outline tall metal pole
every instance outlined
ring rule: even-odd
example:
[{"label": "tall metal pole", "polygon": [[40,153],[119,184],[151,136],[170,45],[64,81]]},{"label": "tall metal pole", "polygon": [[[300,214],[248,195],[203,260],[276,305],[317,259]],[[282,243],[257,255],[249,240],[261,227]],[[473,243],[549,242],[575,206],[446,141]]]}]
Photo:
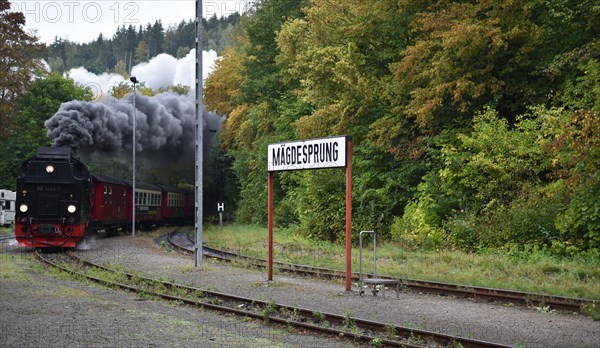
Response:
[{"label": "tall metal pole", "polygon": [[349,136],[347,139],[347,156],[346,179],[346,292],[351,292],[351,251],[352,229],[352,140]]},{"label": "tall metal pole", "polygon": [[202,16],[202,0],[196,0],[196,41],[195,45],[196,53],[196,140],[195,149],[196,161],[195,168],[196,172],[195,177],[195,208],[196,212],[195,227],[196,234],[195,247],[195,267],[201,266],[202,262],[203,249],[202,245],[203,241],[203,189],[202,185],[203,177],[203,97],[202,60],[203,35]]},{"label": "tall metal pole", "polygon": [[273,281],[273,225],[274,219],[273,215],[274,213],[273,190],[273,172],[269,171],[268,174],[268,267],[267,271],[268,279],[266,280]]},{"label": "tall metal pole", "polygon": [[136,194],[135,196],[136,188],[136,107],[135,103],[136,99],[136,88],[137,80],[133,75],[130,79],[133,83],[134,88],[133,97],[133,110],[132,125],[133,129],[132,150],[132,237],[135,237],[135,230],[136,208]]}]

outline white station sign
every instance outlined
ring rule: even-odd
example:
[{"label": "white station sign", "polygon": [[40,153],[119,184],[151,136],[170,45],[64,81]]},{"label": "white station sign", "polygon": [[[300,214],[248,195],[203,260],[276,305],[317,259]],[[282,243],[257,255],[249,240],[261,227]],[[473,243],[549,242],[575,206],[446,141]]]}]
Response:
[{"label": "white station sign", "polygon": [[272,144],[268,144],[268,172],[278,171],[311,169],[334,168],[346,167],[347,163],[347,137],[344,136],[340,137],[333,137]]}]

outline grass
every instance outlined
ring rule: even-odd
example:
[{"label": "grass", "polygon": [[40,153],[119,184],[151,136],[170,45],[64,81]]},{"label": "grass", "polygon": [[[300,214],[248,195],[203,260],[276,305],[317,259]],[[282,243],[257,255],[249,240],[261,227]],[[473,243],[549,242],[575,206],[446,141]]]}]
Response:
[{"label": "grass", "polygon": [[4,236],[13,235],[14,233],[14,226],[7,226],[9,227],[0,226],[0,236]]},{"label": "grass", "polygon": [[30,260],[28,256],[23,254],[13,255],[2,253],[0,253],[0,280],[4,279],[9,280],[21,282],[31,282],[31,276],[25,272],[24,268],[28,265]]},{"label": "grass", "polygon": [[[377,273],[392,276],[446,282],[467,285],[517,290],[573,297],[600,299],[600,258],[597,253],[591,252],[573,257],[560,257],[549,255],[539,251],[526,253],[513,251],[487,250],[476,253],[468,253],[456,250],[418,251],[405,250],[393,242],[377,240]],[[274,260],[332,268],[340,270],[345,269],[345,249],[344,245],[320,241],[316,242],[295,234],[288,230],[276,229],[274,233]],[[255,257],[267,258],[267,228],[259,226],[234,224],[221,227],[207,227],[204,231],[204,241],[212,246]],[[373,272],[373,244],[363,245],[363,272]],[[352,247],[352,271],[359,271],[359,251],[357,246]]]}]

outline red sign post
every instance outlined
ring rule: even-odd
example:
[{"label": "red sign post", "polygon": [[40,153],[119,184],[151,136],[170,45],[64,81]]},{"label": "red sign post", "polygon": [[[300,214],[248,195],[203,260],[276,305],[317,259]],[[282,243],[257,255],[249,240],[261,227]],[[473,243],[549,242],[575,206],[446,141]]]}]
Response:
[{"label": "red sign post", "polygon": [[273,281],[273,208],[273,173],[278,171],[332,168],[346,168],[346,291],[351,291],[351,244],[352,212],[352,141],[350,136],[345,136],[295,141],[295,142],[268,144],[268,280]]}]

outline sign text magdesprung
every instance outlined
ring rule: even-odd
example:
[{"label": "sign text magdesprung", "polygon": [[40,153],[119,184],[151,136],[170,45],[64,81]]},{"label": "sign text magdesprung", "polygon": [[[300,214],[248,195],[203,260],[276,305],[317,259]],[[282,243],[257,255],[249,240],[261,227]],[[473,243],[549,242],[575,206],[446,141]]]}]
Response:
[{"label": "sign text magdesprung", "polygon": [[273,144],[268,144],[268,171],[300,170],[305,169],[338,168],[346,166],[346,137],[332,137],[328,138],[323,138]]}]

